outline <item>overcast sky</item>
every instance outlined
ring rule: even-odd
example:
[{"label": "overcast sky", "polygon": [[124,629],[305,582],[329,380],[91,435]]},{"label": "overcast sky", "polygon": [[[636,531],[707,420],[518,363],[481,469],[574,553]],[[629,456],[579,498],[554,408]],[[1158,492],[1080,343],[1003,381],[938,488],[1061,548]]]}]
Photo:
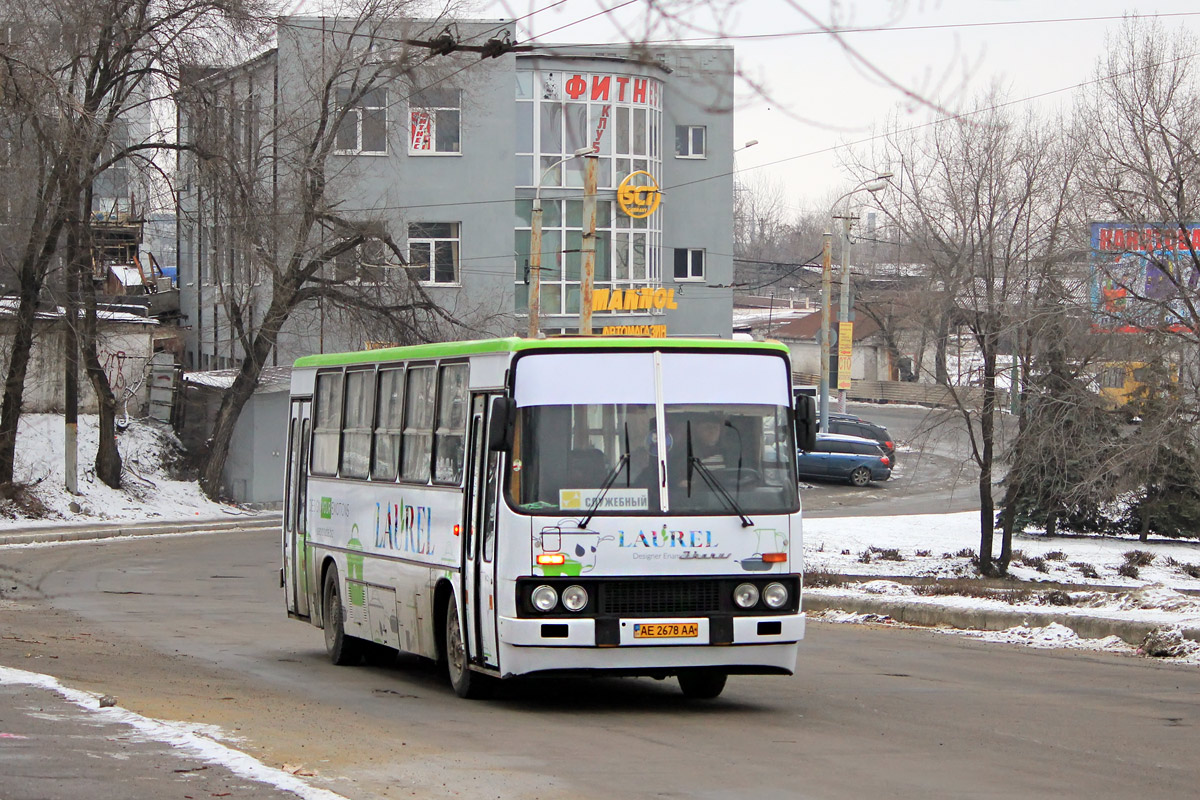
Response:
[{"label": "overcast sky", "polygon": [[[739,81],[735,143],[758,140],[759,144],[738,154],[737,164],[745,179],[781,181],[792,208],[818,208],[853,184],[839,166],[837,148],[871,136],[872,128],[895,109],[914,124],[929,119],[933,110],[905,94],[907,90],[951,110],[999,81],[1013,100],[1066,89],[1092,77],[1107,35],[1118,28],[1125,13],[1163,14],[1163,25],[1200,33],[1200,8],[1194,0],[1154,0],[1136,4],[1128,0],[815,0],[659,0],[668,7],[691,7],[684,22],[661,22],[649,35],[650,40],[734,45],[739,69],[748,80]],[[647,0],[478,0],[474,16],[519,18],[517,39],[551,43],[625,40],[646,32]],[[874,30],[844,33],[844,42],[872,64],[867,68],[828,34],[815,32],[814,18],[824,25]],[[1071,91],[1061,91],[1033,101],[1047,107],[1070,102]],[[705,8],[722,7],[718,22]],[[760,84],[766,94],[753,90],[750,81]]]}]

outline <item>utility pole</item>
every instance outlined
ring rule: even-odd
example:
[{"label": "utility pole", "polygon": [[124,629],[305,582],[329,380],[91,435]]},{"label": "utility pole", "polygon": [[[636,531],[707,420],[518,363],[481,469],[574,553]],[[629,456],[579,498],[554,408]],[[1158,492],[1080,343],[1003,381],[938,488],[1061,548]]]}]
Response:
[{"label": "utility pole", "polygon": [[820,345],[819,420],[819,431],[828,433],[829,393],[830,359],[830,308],[832,300],[831,277],[831,232],[824,232],[823,237],[822,289],[822,299]]},{"label": "utility pole", "polygon": [[594,286],[597,201],[596,199],[598,154],[590,150],[585,157],[583,212],[582,253],[582,277],[579,334],[588,335],[593,334],[592,315],[593,292]]},{"label": "utility pole", "polygon": [[[841,287],[839,317],[839,323],[850,323],[849,308],[849,298],[851,289],[850,282],[849,252],[850,248],[850,234],[852,219],[848,216],[842,216],[841,263]],[[841,364],[839,358],[838,391],[838,409],[840,413],[846,413],[847,390],[841,387],[847,383],[841,373]],[[839,341],[839,354],[848,343]],[[839,340],[843,326],[839,324]]]},{"label": "utility pole", "polygon": [[543,215],[540,191],[535,195],[531,215],[531,229],[529,263],[529,284],[528,305],[529,317],[527,334],[530,339],[538,338],[540,327],[540,285],[541,251]]},{"label": "utility pole", "polygon": [[[831,206],[831,217],[843,219],[843,235],[841,252],[842,268],[842,291],[840,301],[840,322],[849,322],[849,237],[851,218],[848,211],[840,215],[834,211],[841,202],[857,192],[865,190],[873,194],[883,189],[894,175],[890,172],[884,172],[869,180],[862,182],[838,198]],[[823,295],[822,312],[822,379],[820,423],[822,431],[827,431],[828,413],[828,377],[830,372],[828,339],[831,292],[830,240],[832,234],[827,232],[824,241],[824,260],[822,280]],[[845,391],[839,389],[840,410],[845,411]],[[839,383],[843,383],[841,373],[839,368]]]},{"label": "utility pole", "polygon": [[66,276],[67,282],[64,315],[64,357],[65,364],[64,387],[64,464],[65,490],[72,495],[78,495],[78,375],[79,351],[78,338],[80,275],[80,252],[85,243],[90,249],[90,239],[86,242],[79,243],[67,264]]},{"label": "utility pole", "polygon": [[[530,284],[528,301],[529,317],[527,334],[529,338],[537,338],[540,334],[540,274],[542,259],[542,238],[543,216],[541,197],[542,186],[547,176],[560,166],[571,159],[591,155],[588,161],[591,170],[585,173],[585,186],[590,173],[592,202],[592,245],[594,254],[595,214],[595,197],[596,179],[594,151],[590,147],[577,150],[573,154],[559,160],[545,169],[539,178],[535,190],[531,215],[531,229],[529,262]],[[590,317],[591,283],[587,289],[587,298],[589,311],[589,333],[590,331]],[[587,249],[588,241],[585,223],[583,249]],[[581,299],[581,331],[582,327],[582,297]],[[585,217],[587,200],[585,196]],[[594,257],[592,267],[594,273]]]}]

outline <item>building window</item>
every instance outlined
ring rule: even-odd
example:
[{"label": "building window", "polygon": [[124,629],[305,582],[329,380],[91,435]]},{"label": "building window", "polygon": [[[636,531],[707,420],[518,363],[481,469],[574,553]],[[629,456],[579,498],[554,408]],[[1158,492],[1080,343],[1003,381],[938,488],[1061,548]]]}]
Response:
[{"label": "building window", "polygon": [[356,284],[378,284],[384,282],[389,264],[387,247],[381,241],[373,240],[359,245],[336,256],[334,260],[334,280],[341,283]]},{"label": "building window", "polygon": [[461,89],[429,89],[414,96],[410,102],[410,138],[409,153],[418,155],[433,154],[457,154],[461,152]]},{"label": "building window", "polygon": [[367,92],[352,105],[350,89],[339,89],[337,94],[339,106],[348,108],[337,133],[335,148],[338,153],[347,154],[386,154],[387,102],[387,92],[383,89],[375,89]]},{"label": "building window", "polygon": [[706,158],[706,126],[676,125],[676,156],[680,158]]},{"label": "building window", "polygon": [[[516,181],[518,188],[514,234],[514,306],[519,314],[529,307],[532,197],[538,186],[545,190],[582,188],[588,159],[572,158],[563,163],[563,156],[589,146],[595,151],[598,189],[594,290],[610,292],[611,304],[593,311],[610,316],[624,314],[625,291],[660,287],[665,272],[660,214],[640,219],[630,218],[612,201],[613,191],[624,178],[637,170],[661,177],[664,130],[662,106],[663,86],[659,80],[637,75],[547,70],[520,71],[516,86]],[[582,202],[575,193],[543,191],[539,313],[550,331],[558,327],[555,317],[578,316],[582,299]]]},{"label": "building window", "polygon": [[676,280],[704,280],[704,263],[705,251],[700,249],[675,248],[674,253],[674,276]]},{"label": "building window", "polygon": [[458,283],[459,239],[459,223],[411,223],[409,227],[408,252],[409,265],[420,282],[436,284],[453,284]]}]

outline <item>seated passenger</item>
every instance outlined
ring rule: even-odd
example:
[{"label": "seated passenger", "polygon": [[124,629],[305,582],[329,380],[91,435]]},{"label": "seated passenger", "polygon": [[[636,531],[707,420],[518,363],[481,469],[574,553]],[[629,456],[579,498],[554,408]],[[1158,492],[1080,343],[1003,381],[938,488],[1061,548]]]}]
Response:
[{"label": "seated passenger", "polygon": [[570,451],[568,455],[565,488],[574,489],[590,489],[601,488],[609,471],[604,453],[595,447],[588,447]]}]

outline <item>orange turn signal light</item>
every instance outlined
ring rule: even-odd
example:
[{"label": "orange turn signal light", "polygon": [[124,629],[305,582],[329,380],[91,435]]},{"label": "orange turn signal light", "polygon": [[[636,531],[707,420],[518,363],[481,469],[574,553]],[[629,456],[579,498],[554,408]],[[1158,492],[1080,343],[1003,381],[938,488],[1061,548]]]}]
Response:
[{"label": "orange turn signal light", "polygon": [[460,524],[455,524],[453,527],[453,535],[456,537],[460,536],[461,528]]},{"label": "orange turn signal light", "polygon": [[787,561],[787,553],[764,553],[762,557],[764,562],[769,563],[782,563]]},{"label": "orange turn signal light", "polygon": [[539,565],[561,565],[565,563],[565,554],[560,553],[544,553],[536,556],[536,563]]}]

